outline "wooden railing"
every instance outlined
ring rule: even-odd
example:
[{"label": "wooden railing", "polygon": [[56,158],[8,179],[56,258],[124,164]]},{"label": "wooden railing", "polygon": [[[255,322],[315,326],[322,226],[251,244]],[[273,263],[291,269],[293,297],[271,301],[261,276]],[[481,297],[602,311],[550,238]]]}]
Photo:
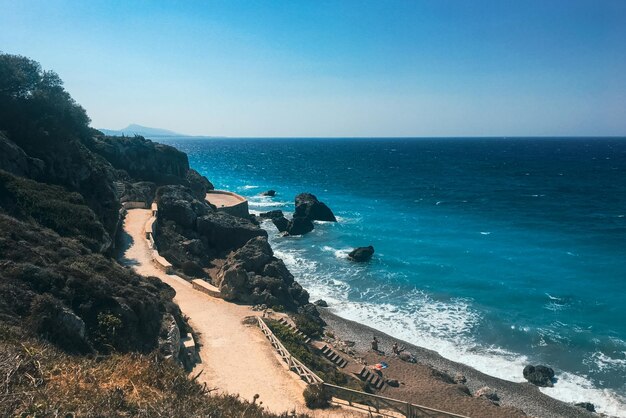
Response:
[{"label": "wooden railing", "polygon": [[326,383],[323,384],[325,391],[333,397],[347,401],[349,405],[356,404],[368,406],[373,408],[378,412],[381,410],[385,410],[397,412],[408,418],[424,418],[428,417],[439,418],[469,418],[465,416],[413,404],[407,402],[385,397],[354,390]]},{"label": "wooden railing", "polygon": [[257,317],[259,325],[262,331],[283,360],[287,363],[290,370],[298,374],[300,378],[309,384],[320,383],[324,381],[309,369],[301,362],[297,358],[293,357],[273,333],[261,317]]},{"label": "wooden railing", "polygon": [[382,410],[395,412],[400,414],[407,418],[469,418],[469,417],[439,410],[394,399],[350,389],[326,383],[297,359],[293,357],[280,341],[273,333],[261,317],[257,317],[259,326],[279,355],[288,365],[290,370],[296,372],[303,380],[309,384],[322,384],[327,392],[334,398],[341,399],[348,402],[349,405],[356,404],[367,406],[373,408],[378,412]]}]

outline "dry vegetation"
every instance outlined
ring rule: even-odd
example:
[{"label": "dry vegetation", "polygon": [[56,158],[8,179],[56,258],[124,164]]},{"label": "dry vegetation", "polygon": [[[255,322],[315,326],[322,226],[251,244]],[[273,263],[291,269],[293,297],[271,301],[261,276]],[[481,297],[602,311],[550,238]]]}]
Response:
[{"label": "dry vegetation", "polygon": [[284,417],[293,416],[288,414],[276,415],[265,412],[260,405],[247,402],[235,396],[214,395],[207,396],[212,390],[187,377],[182,368],[170,361],[161,359],[157,354],[119,354],[89,357],[66,354],[50,344],[34,339],[22,339],[20,331],[2,327],[0,333],[0,417],[63,417],[68,416],[95,417],[239,417],[259,418]]}]

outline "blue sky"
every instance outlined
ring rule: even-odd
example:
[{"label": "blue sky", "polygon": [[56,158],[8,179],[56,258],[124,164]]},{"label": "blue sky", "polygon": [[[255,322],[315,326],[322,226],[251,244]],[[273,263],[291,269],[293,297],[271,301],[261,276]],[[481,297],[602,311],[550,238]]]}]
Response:
[{"label": "blue sky", "polygon": [[73,97],[87,109],[95,127],[118,129],[130,123],[159,127],[189,134],[237,136],[479,136],[626,135],[626,1],[529,0],[335,1],[120,1],[0,0],[0,51],[25,55],[41,62],[43,67],[59,73]]}]

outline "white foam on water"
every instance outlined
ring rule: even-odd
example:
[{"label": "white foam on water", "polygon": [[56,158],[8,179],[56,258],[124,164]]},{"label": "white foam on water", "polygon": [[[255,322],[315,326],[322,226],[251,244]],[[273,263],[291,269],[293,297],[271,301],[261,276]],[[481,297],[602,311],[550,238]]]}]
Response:
[{"label": "white foam on water", "polygon": [[267,200],[251,200],[250,198],[249,202],[249,206],[254,207],[262,207],[260,208],[269,207],[280,207],[289,205],[290,202],[273,201]]},{"label": "white foam on water", "polygon": [[252,185],[245,185],[241,187],[241,188],[246,190],[258,188],[260,186]]},{"label": "white foam on water", "polygon": [[334,248],[329,246],[323,246],[321,249],[326,252],[332,252],[336,258],[341,259],[345,259],[347,258],[349,253],[353,250],[353,248],[339,249]]},{"label": "white foam on water", "polygon": [[[286,248],[286,241],[272,242],[276,256],[282,259],[299,282],[310,292],[312,301],[319,298],[327,301],[335,313],[345,318],[382,330],[388,334],[422,347],[433,350],[450,360],[465,364],[489,375],[513,382],[525,382],[522,372],[524,367],[532,361],[528,357],[496,346],[487,347],[478,343],[473,337],[473,331],[482,321],[481,315],[471,307],[471,301],[460,299],[445,301],[434,300],[424,292],[417,290],[408,293],[385,284],[375,288],[365,288],[357,294],[343,278],[358,279],[360,272],[351,268],[326,272],[320,271],[318,263],[307,258],[305,249]],[[556,370],[558,381],[554,387],[540,389],[547,395],[566,402],[593,402],[597,411],[613,416],[626,418],[626,399],[614,390],[596,388],[590,378]],[[598,352],[590,359],[599,367],[623,367],[626,371],[626,352],[623,358],[614,358]],[[568,305],[562,298],[546,293],[547,304],[546,309],[562,309]],[[564,337],[550,329],[538,329],[542,339],[559,341]],[[339,258],[345,257],[347,250],[325,245],[318,248]],[[349,296],[357,297],[362,301],[350,301]]]},{"label": "white foam on water", "polygon": [[[312,299],[324,299],[330,304],[334,312],[342,317],[382,330],[388,334],[421,347],[434,350],[447,359],[468,365],[486,374],[513,382],[525,382],[522,371],[530,361],[526,356],[495,346],[486,347],[479,344],[472,338],[472,331],[482,319],[479,313],[473,310],[469,301],[461,299],[454,299],[446,302],[434,300],[423,292],[416,290],[407,295],[401,303],[377,303],[387,292],[380,289],[367,289],[361,296],[365,301],[349,301],[350,285],[334,277],[326,277],[317,271],[318,263],[305,258],[303,250],[287,249],[275,249],[276,256],[282,259],[297,279],[310,293]],[[612,416],[626,418],[626,400],[613,390],[596,388],[590,380],[584,377],[557,370],[558,383],[552,388],[541,388],[542,392],[554,398],[567,402],[593,402],[597,411]],[[626,359],[615,359],[599,354],[594,358],[602,364],[626,367]],[[323,246],[321,251],[332,252],[337,256],[344,250]],[[553,296],[547,295],[551,300],[559,300]]]},{"label": "white foam on water", "polygon": [[597,412],[606,414],[610,416],[623,418],[626,417],[626,398],[609,389],[600,389],[595,387],[589,379],[567,372],[557,372],[558,382],[551,388],[540,388],[541,392],[547,395],[565,402],[571,403],[578,402],[590,402],[594,404]]}]

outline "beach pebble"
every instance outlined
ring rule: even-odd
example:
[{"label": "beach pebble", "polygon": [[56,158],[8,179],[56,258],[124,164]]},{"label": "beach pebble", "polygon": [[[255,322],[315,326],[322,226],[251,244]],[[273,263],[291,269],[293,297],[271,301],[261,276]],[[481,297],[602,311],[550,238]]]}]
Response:
[{"label": "beach pebble", "polygon": [[454,377],[454,381],[457,383],[463,384],[467,382],[467,381],[466,377],[462,374],[457,372]]},{"label": "beach pebble", "polygon": [[477,390],[474,394],[475,397],[481,397],[489,400],[490,401],[495,403],[499,401],[499,398],[495,390],[494,390],[487,386],[486,386]]}]

